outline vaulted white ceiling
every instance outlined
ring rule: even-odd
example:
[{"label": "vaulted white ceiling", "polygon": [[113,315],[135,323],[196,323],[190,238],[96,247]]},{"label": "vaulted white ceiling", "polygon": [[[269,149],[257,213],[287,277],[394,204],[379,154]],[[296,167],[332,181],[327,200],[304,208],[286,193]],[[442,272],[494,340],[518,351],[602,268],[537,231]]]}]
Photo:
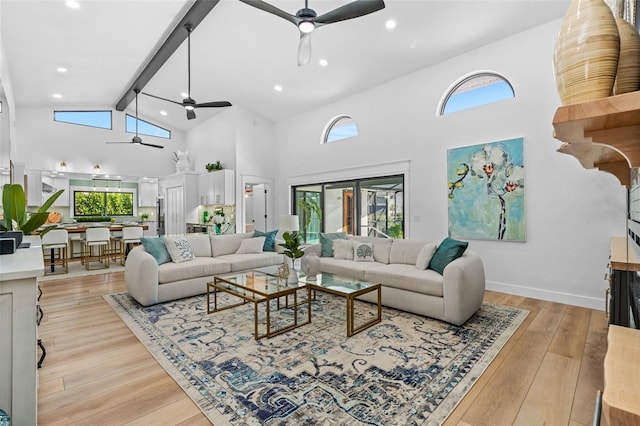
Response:
[{"label": "vaulted white ceiling", "polygon": [[[191,95],[199,102],[226,100],[245,107],[275,122],[399,77],[505,37],[562,17],[567,10],[568,0],[435,1],[425,0],[385,0],[386,8],[367,16],[322,27],[312,34],[312,60],[307,66],[297,66],[298,29],[291,23],[235,0],[222,0],[192,33]],[[80,0],[78,9],[67,8],[64,0],[0,0],[1,31],[17,106],[49,106],[56,109],[114,107],[134,78],[194,2],[185,0]],[[179,102],[187,84],[186,41],[143,90]],[[217,113],[214,109],[197,109],[198,119],[188,121],[181,106],[143,97],[138,102],[141,117],[185,131]],[[344,5],[349,1],[310,0],[308,6],[320,14]],[[267,0],[272,4],[292,14],[305,5],[303,0]],[[384,23],[391,18],[398,23],[395,29],[387,30]],[[328,67],[320,66],[319,59],[328,60]],[[57,72],[58,67],[68,68],[66,73]],[[282,87],[281,93],[274,90],[275,84]]]}]

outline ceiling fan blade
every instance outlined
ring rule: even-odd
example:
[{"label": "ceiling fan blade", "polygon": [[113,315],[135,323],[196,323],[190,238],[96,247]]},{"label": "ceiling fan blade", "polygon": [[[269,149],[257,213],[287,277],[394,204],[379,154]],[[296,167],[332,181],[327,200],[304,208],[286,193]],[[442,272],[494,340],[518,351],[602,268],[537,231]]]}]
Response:
[{"label": "ceiling fan blade", "polygon": [[301,31],[300,36],[301,34],[298,53],[298,66],[306,65],[310,60],[311,56],[311,52],[310,33],[302,33]]},{"label": "ceiling fan blade", "polygon": [[297,16],[287,13],[280,9],[261,0],[240,0],[241,2],[249,5],[282,18],[292,23],[297,26],[301,20]]},{"label": "ceiling fan blade", "polygon": [[192,109],[187,109],[186,111],[187,119],[190,120],[195,119],[196,117],[195,111]]},{"label": "ceiling fan blade", "polygon": [[363,16],[385,8],[384,0],[357,0],[312,19],[315,23],[324,24],[328,24],[338,22]]},{"label": "ceiling fan blade", "polygon": [[120,142],[112,141],[108,141],[104,143],[111,144],[124,144],[133,143],[131,142]]},{"label": "ceiling fan blade", "polygon": [[183,104],[184,103],[175,101],[161,97],[147,93],[143,92],[139,92],[142,93],[144,95],[161,100],[183,106]]},{"label": "ceiling fan blade", "polygon": [[194,104],[194,108],[202,108],[221,107],[228,107],[232,106],[232,104],[226,101],[215,101],[213,102],[199,103],[195,105]]},{"label": "ceiling fan blade", "polygon": [[149,143],[141,142],[138,144],[142,145],[157,148],[162,149],[165,147],[163,146]]}]

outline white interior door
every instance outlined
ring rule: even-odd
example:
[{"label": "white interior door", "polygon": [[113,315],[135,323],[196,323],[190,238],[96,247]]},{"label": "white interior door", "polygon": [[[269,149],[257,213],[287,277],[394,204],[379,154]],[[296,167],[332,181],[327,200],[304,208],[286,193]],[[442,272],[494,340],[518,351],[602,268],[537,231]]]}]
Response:
[{"label": "white interior door", "polygon": [[184,190],[182,186],[167,188],[167,195],[166,210],[165,214],[167,226],[166,233],[167,235],[184,234],[186,230],[184,203],[183,199],[184,197]]},{"label": "white interior door", "polygon": [[259,231],[266,232],[267,230],[267,199],[266,186],[263,184],[253,185],[253,211],[252,215],[254,222],[254,229]]}]

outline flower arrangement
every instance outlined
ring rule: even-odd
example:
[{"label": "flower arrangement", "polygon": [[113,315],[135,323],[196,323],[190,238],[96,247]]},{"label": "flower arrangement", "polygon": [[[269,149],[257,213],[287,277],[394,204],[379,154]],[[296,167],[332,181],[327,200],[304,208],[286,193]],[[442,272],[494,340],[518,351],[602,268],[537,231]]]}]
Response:
[{"label": "flower arrangement", "polygon": [[[207,219],[215,224],[215,230],[216,234],[220,234],[224,232],[222,232],[222,225],[229,225],[230,223],[229,217],[227,217],[222,209],[216,209],[213,214]],[[225,231],[227,230],[229,229],[225,229]]]},{"label": "flower arrangement", "polygon": [[216,161],[215,163],[207,163],[205,166],[206,170],[209,172],[220,170],[224,169],[220,161]]}]

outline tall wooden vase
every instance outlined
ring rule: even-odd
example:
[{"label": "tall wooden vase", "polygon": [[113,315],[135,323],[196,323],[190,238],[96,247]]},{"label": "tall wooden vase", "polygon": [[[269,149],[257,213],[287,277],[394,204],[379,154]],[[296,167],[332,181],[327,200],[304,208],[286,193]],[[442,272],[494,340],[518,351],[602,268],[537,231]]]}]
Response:
[{"label": "tall wooden vase", "polygon": [[616,23],[610,8],[601,0],[572,0],[561,27],[556,46],[554,57],[554,66],[557,88],[563,105],[579,103],[601,98],[611,96],[616,76],[620,47],[620,39]]}]

